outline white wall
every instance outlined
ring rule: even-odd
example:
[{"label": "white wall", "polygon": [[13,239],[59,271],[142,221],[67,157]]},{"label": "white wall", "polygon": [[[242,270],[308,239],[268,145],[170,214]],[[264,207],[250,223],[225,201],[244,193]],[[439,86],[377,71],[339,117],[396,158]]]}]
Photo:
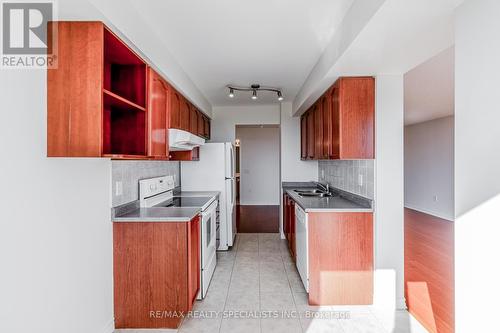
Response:
[{"label": "white wall", "polygon": [[213,107],[212,111],[213,117],[211,125],[211,142],[234,142],[235,138],[235,125],[260,125],[264,124],[268,125],[280,123],[280,111],[279,104],[274,104],[272,105],[257,105]]},{"label": "white wall", "polygon": [[404,192],[403,165],[403,119],[404,115],[403,102],[403,75],[377,75],[376,80],[376,128],[375,195],[374,258],[375,265],[374,305],[387,308],[404,308],[404,243],[403,202]]},{"label": "white wall", "polygon": [[454,217],[454,168],[453,141],[454,117],[450,116],[404,127],[405,129],[405,158],[404,162],[405,174],[405,207],[413,209],[442,218],[453,221]]},{"label": "white wall", "polygon": [[2,159],[0,166],[0,182],[2,189],[0,196],[1,215],[0,222],[0,261],[2,265],[0,277],[0,332],[86,333],[90,332],[103,333],[113,331],[112,254],[112,225],[110,221],[110,161],[106,159],[76,159],[46,158],[46,72],[42,70],[0,70],[0,127]]},{"label": "white wall", "polygon": [[500,122],[500,115],[498,99],[499,91],[498,77],[500,77],[500,43],[498,42],[500,2],[496,0],[468,0],[457,9],[456,17],[455,72],[456,83],[455,90],[455,304],[456,332],[483,332],[494,331],[498,326],[498,300],[500,296],[500,267],[496,259],[500,250],[500,180],[496,175],[500,167],[500,132],[497,127]]},{"label": "white wall", "polygon": [[280,135],[279,126],[274,127],[237,127],[236,131],[236,135],[240,142],[240,205],[280,205]]}]

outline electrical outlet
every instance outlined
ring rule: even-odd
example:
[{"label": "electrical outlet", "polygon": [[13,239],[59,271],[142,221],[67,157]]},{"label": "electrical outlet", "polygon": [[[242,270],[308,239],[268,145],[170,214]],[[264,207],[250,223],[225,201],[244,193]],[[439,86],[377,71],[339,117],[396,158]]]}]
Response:
[{"label": "electrical outlet", "polygon": [[436,202],[438,201],[438,196],[436,195],[433,196],[433,201]]},{"label": "electrical outlet", "polygon": [[363,176],[362,174],[358,174],[358,184],[359,186],[363,186]]},{"label": "electrical outlet", "polygon": [[122,181],[117,181],[115,184],[115,195],[117,196],[121,196],[123,193],[123,186]]}]

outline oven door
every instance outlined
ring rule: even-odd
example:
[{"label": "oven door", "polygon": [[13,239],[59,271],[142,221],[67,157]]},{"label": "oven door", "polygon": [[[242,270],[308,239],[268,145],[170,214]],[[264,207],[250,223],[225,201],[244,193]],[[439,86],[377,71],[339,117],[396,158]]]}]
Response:
[{"label": "oven door", "polygon": [[206,210],[202,212],[201,235],[201,244],[200,248],[201,252],[201,265],[200,276],[201,284],[200,293],[198,299],[204,298],[207,292],[209,284],[214,272],[216,264],[216,213],[217,201],[214,201]]}]

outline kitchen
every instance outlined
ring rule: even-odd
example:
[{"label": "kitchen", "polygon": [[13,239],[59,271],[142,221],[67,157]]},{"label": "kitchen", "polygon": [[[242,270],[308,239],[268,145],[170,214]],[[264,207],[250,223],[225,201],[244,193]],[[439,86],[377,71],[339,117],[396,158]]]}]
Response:
[{"label": "kitchen", "polygon": [[[484,297],[495,292],[495,283],[478,283],[482,277],[494,282],[495,269],[470,259],[496,249],[494,221],[497,185],[479,168],[498,166],[495,150],[497,117],[494,102],[483,94],[496,95],[489,75],[472,76],[476,66],[488,66],[497,74],[498,48],[479,36],[495,37],[482,23],[498,28],[496,3],[489,1],[382,1],[370,3],[355,0],[284,3],[280,1],[233,4],[223,0],[212,5],[197,1],[140,4],[136,1],[67,0],[54,3],[56,14],[50,20],[47,50],[56,51],[57,67],[33,69],[1,69],[2,145],[5,156],[1,181],[5,186],[1,249],[3,263],[1,329],[10,332],[131,332],[154,328],[161,332],[295,331],[300,332],[422,332],[435,330],[424,325],[430,318],[416,318],[405,296],[404,177],[404,73],[454,45],[455,49],[455,207],[454,214],[455,330],[467,332],[475,325],[492,328],[491,301]],[[275,189],[280,196],[254,206],[278,206],[277,233],[238,232],[234,149],[238,127],[267,126],[278,130]],[[471,170],[477,171],[474,184],[468,181]],[[490,52],[475,54],[470,46]],[[239,174],[242,180],[255,170]],[[310,314],[332,318],[309,318]],[[277,318],[264,317],[268,311]],[[477,303],[489,305],[475,309]]]}]

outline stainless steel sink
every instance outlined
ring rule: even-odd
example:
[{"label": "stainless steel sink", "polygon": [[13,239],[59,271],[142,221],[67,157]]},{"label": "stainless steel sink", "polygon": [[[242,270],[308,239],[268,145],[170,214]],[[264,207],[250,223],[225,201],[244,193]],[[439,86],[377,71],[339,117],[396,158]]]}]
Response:
[{"label": "stainless steel sink", "polygon": [[299,194],[318,194],[325,193],[325,192],[318,189],[312,189],[304,190],[296,189],[293,191]]},{"label": "stainless steel sink", "polygon": [[329,197],[333,196],[329,193],[321,192],[301,192],[300,191],[299,196],[306,197],[321,197],[319,198],[325,197]]}]

